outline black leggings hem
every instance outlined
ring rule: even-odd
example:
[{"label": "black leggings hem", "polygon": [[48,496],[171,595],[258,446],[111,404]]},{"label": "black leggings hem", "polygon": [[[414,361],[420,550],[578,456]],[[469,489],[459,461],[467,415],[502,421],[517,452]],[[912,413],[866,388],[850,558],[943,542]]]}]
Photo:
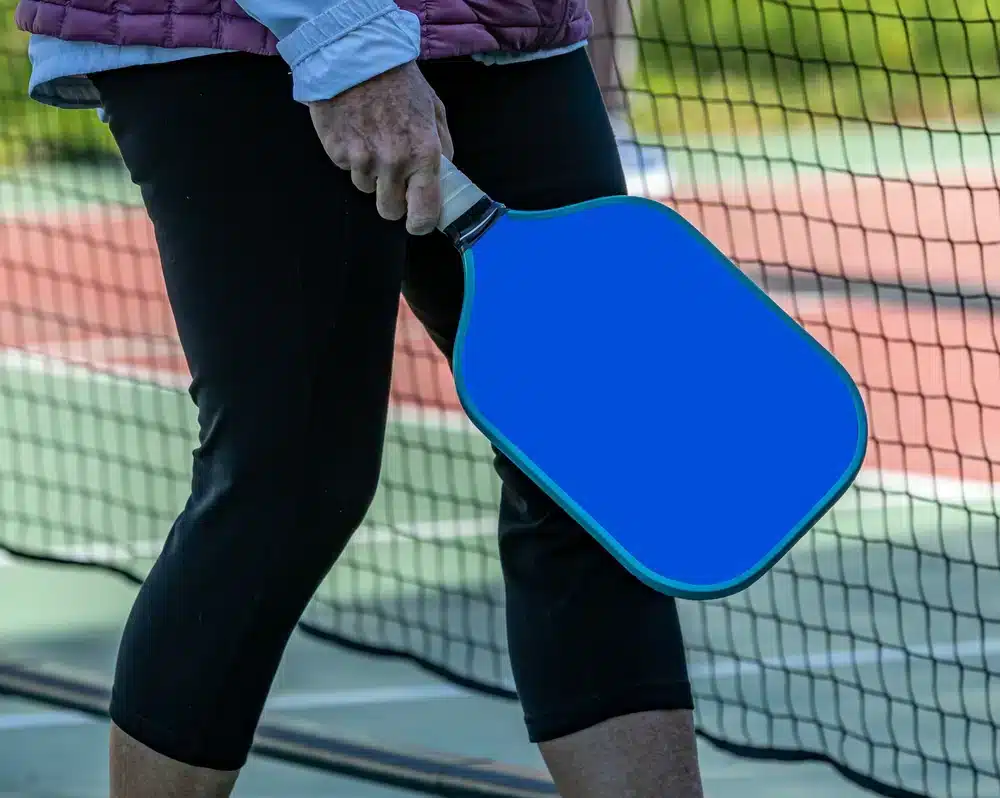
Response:
[{"label": "black leggings hem", "polygon": [[188,766],[223,772],[242,770],[247,761],[250,752],[243,746],[224,746],[217,740],[208,745],[199,745],[197,739],[186,733],[181,734],[165,729],[142,715],[122,709],[113,696],[109,713],[112,722],[127,735],[158,754]]},{"label": "black leggings hem", "polygon": [[684,710],[693,711],[694,705],[690,683],[686,681],[667,683],[639,684],[619,693],[610,693],[586,699],[569,712],[539,714],[525,717],[529,740],[537,744],[548,742],[591,728],[605,721],[643,712]]}]

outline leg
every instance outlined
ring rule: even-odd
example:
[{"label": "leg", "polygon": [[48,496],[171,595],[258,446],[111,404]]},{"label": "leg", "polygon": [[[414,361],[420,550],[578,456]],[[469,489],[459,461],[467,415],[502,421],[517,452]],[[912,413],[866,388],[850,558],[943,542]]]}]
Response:
[{"label": "leg", "polygon": [[[675,601],[642,585],[501,455],[495,463],[503,482],[499,529],[501,557],[506,586],[508,637],[514,674],[531,739],[537,742],[563,798],[700,798],[702,794],[693,727],[693,704]],[[488,67],[468,62],[430,64],[424,70],[447,108],[457,164],[493,197],[521,210],[550,208],[626,191],[613,135],[586,54],[581,50],[567,56],[513,66]],[[460,263],[441,236],[433,236],[410,241],[403,293],[442,351],[450,355],[463,291]]]},{"label": "leg", "polygon": [[193,380],[191,392],[199,412],[200,440],[194,458],[191,494],[135,603],[121,642],[112,701],[112,798],[180,798],[228,795],[245,760],[267,693],[289,637],[311,596],[365,515],[377,485],[405,239],[404,227],[379,220],[372,202],[329,162],[312,130],[307,110],[292,100],[289,78],[279,59],[222,55],[157,67],[128,70],[96,77],[117,140],[154,223],[167,289]]}]

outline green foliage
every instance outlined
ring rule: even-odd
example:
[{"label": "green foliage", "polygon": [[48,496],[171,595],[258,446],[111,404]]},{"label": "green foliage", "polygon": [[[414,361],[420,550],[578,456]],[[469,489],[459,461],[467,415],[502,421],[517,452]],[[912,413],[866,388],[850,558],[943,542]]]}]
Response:
[{"label": "green foliage", "polygon": [[[851,121],[953,127],[958,122],[983,119],[1000,111],[1000,0],[631,0],[636,11],[640,67],[635,75],[627,77],[633,115],[646,133],[703,133],[709,131],[732,135],[750,129],[781,128]],[[88,160],[117,152],[112,137],[93,111],[56,110],[27,99],[29,71],[27,36],[14,28],[14,0],[0,0],[0,165],[27,159]]]},{"label": "green foliage", "polygon": [[733,133],[742,129],[845,121],[896,122],[953,127],[958,120],[983,118],[1000,110],[1000,0],[637,0],[641,66],[636,78],[636,111],[648,127],[667,132],[706,130]]},{"label": "green foliage", "polygon": [[59,110],[30,100],[27,95],[30,66],[27,54],[28,36],[15,28],[14,20],[15,0],[0,0],[0,166],[31,160],[58,161],[93,161],[115,155],[117,148],[106,126],[93,110]]}]

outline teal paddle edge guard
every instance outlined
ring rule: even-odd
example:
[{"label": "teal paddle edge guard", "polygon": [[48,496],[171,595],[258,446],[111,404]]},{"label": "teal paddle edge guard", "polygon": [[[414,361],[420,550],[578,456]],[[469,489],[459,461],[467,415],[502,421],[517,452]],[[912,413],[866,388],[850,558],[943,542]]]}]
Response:
[{"label": "teal paddle edge guard", "polygon": [[[655,590],[680,598],[703,600],[725,597],[746,589],[773,567],[822,517],[845,493],[859,473],[866,453],[868,437],[868,419],[862,398],[852,378],[836,358],[782,309],[755,283],[712,244],[712,254],[760,302],[804,339],[838,376],[850,393],[856,418],[857,432],[853,456],[843,472],[821,499],[752,566],[728,579],[706,584],[695,584],[665,577],[639,560],[572,497],[557,485],[543,467],[524,452],[482,412],[467,387],[465,373],[466,340],[477,292],[475,246],[462,253],[465,281],[465,294],[452,361],[456,389],[460,403],[472,422],[494,446],[534,482],[635,576]],[[660,212],[668,215],[673,223],[686,226],[690,234],[710,244],[693,225],[671,209],[659,203],[639,197],[607,197],[544,212],[507,211],[506,217],[513,220],[537,221],[578,213],[583,210],[627,203],[654,207]],[[650,534],[656,534],[655,524],[650,523]]]}]

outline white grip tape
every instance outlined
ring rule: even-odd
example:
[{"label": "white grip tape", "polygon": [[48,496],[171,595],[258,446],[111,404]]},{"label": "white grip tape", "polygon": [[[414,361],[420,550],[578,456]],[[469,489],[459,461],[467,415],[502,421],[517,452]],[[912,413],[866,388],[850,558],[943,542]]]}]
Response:
[{"label": "white grip tape", "polygon": [[437,228],[443,230],[464,214],[487,195],[474,184],[446,158],[442,156],[440,170],[440,179],[442,202],[442,209]]}]

